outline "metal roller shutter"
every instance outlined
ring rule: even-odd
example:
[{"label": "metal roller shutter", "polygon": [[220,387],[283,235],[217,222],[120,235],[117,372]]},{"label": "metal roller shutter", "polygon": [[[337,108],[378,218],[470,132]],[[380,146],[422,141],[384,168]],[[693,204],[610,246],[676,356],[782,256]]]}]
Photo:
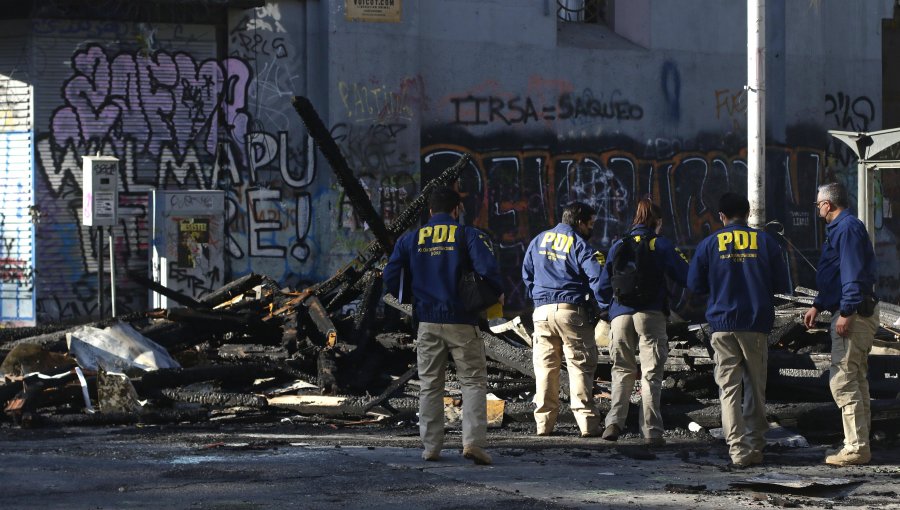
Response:
[{"label": "metal roller shutter", "polygon": [[[119,195],[119,222],[116,227],[117,313],[145,310],[147,306],[147,291],[125,278],[126,271],[148,273],[148,191],[155,188],[194,189],[203,186],[198,156],[186,147],[193,143],[209,145],[209,138],[197,131],[196,110],[184,104],[190,94],[201,94],[197,71],[207,60],[216,58],[215,28],[211,26],[165,25],[56,20],[33,20],[35,68],[41,78],[35,87],[37,198],[43,216],[38,228],[37,287],[38,320],[56,320],[79,316],[97,316],[97,275],[96,230],[81,226],[82,156],[97,153],[120,158]],[[109,306],[109,274],[104,277],[105,306]],[[108,247],[102,253],[105,273],[109,271]],[[218,91],[219,83],[206,83],[211,88]]]},{"label": "metal roller shutter", "polygon": [[33,325],[35,318],[34,295],[34,232],[29,209],[33,203],[32,162],[32,89],[29,76],[28,39],[21,22],[5,22],[0,25],[0,85],[0,322],[10,325]]}]

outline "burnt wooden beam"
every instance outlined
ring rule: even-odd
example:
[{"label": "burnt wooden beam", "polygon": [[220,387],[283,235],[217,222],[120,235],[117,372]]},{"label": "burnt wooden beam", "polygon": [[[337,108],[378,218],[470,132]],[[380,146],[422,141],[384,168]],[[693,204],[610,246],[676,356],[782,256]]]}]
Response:
[{"label": "burnt wooden beam", "polygon": [[274,364],[252,363],[244,363],[240,364],[227,364],[186,368],[161,369],[145,373],[140,379],[133,380],[135,386],[139,393],[167,388],[171,388],[208,380],[235,381],[252,381],[258,378],[281,375],[286,373],[285,369]]},{"label": "burnt wooden beam", "polygon": [[207,306],[214,307],[250,290],[254,287],[261,284],[266,279],[262,274],[251,273],[232,281],[216,290],[202,297],[199,301]]},{"label": "burnt wooden beam", "polygon": [[336,327],[330,318],[327,311],[319,299],[315,296],[310,296],[302,303],[306,308],[310,318],[318,330],[321,332],[325,339],[325,343],[326,347],[334,347],[338,341],[337,331]]},{"label": "burnt wooden beam", "polygon": [[[471,160],[471,154],[464,153],[455,164],[448,168],[438,176],[427,183],[422,189],[419,194],[388,226],[388,230],[396,237],[402,234],[417,222],[423,213],[427,211],[428,200],[431,192],[437,186],[449,186],[456,182],[463,169]],[[375,254],[383,251],[377,240],[366,248],[364,253]]]},{"label": "burnt wooden beam", "polygon": [[[484,342],[486,355],[490,358],[522,374],[534,379],[535,375],[533,361],[533,350],[515,346],[510,343],[487,332],[481,331],[481,337]],[[567,372],[563,366],[560,371],[560,393],[568,398],[569,392],[569,385]]]},{"label": "burnt wooden beam", "polygon": [[[41,346],[44,350],[55,351],[62,351],[66,350],[66,334],[74,331],[85,326],[89,326],[101,329],[108,327],[119,321],[127,322],[139,320],[144,317],[144,313],[133,313],[114,318],[108,318],[73,326],[70,326],[50,332],[32,336],[16,337],[5,342],[0,341],[0,358],[5,357],[14,347],[24,344]],[[38,332],[43,330],[43,328],[26,328],[34,332]]]},{"label": "burnt wooden beam", "polygon": [[[471,159],[470,154],[464,154],[454,165],[448,168],[437,177],[424,186],[417,198],[395,218],[387,228],[396,237],[403,233],[414,224],[425,210],[430,192],[436,187],[442,185],[449,185],[456,181],[464,167]],[[390,256],[390,252],[386,252],[378,239],[372,242],[355,258],[330,278],[314,286],[313,290],[316,295],[320,297],[330,293],[345,283],[355,283],[364,273],[356,268],[361,265],[367,268],[372,267],[373,263],[381,258],[386,254]]]},{"label": "burnt wooden beam", "polygon": [[400,303],[398,299],[390,293],[386,293],[382,299],[385,304],[395,309],[408,316],[412,316],[413,311],[411,304],[406,304]]},{"label": "burnt wooden beam", "polygon": [[379,395],[365,404],[361,409],[359,414],[364,414],[376,406],[380,405],[400,390],[408,382],[417,375],[417,366],[413,365],[410,369],[393,382]]},{"label": "burnt wooden beam", "polygon": [[374,317],[382,287],[381,271],[372,270],[370,277],[361,279],[360,282],[365,283],[359,306],[354,316],[354,330],[361,331],[367,328],[370,318]]},{"label": "burnt wooden beam", "polygon": [[246,407],[261,408],[267,406],[267,399],[263,396],[253,394],[249,394],[209,391],[195,391],[182,388],[172,389],[170,388],[161,390],[162,395],[171,400],[180,402],[195,403],[221,407]]},{"label": "burnt wooden beam", "polygon": [[126,272],[130,280],[135,282],[184,306],[194,309],[208,309],[210,306],[194,299],[179,292],[168,288],[144,276],[133,271]]},{"label": "burnt wooden beam", "polygon": [[393,248],[394,236],[389,232],[382,219],[373,206],[367,193],[348,165],[337,144],[315,110],[308,98],[301,96],[296,96],[291,99],[295,110],[302,120],[312,138],[336,175],[338,182],[342,187],[355,211],[363,222],[367,224],[382,247],[382,252],[389,256]]},{"label": "burnt wooden beam", "polygon": [[[780,403],[766,402],[766,414],[770,419],[774,419],[784,426],[799,428],[801,433],[813,434],[827,428],[837,432],[841,426],[840,410],[834,402],[824,402],[818,403],[810,402]],[[706,406],[701,404],[691,405],[662,405],[663,419],[668,423],[686,423],[693,421],[706,429],[721,427],[721,406],[717,404]],[[873,425],[879,422],[886,422],[900,420],[900,399],[876,399],[871,401],[871,416]]]}]

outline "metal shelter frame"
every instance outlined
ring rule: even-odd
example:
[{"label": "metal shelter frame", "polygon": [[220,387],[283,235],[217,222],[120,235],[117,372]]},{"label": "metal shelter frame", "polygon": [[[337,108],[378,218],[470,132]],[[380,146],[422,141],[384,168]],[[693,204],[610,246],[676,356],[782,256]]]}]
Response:
[{"label": "metal shelter frame", "polygon": [[858,132],[831,130],[827,132],[846,144],[856,155],[858,159],[857,194],[857,209],[859,218],[865,225],[873,244],[875,240],[875,200],[874,185],[875,179],[879,178],[879,171],[887,169],[900,169],[900,127],[884,130],[869,132]]}]

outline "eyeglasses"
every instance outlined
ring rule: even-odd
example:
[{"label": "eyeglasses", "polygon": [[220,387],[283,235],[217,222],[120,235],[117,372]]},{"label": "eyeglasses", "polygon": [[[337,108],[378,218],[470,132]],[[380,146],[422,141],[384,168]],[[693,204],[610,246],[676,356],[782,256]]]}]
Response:
[{"label": "eyeglasses", "polygon": [[822,201],[818,201],[814,202],[815,207],[818,208],[820,207],[822,203],[830,203],[830,201],[826,200],[820,200]]}]

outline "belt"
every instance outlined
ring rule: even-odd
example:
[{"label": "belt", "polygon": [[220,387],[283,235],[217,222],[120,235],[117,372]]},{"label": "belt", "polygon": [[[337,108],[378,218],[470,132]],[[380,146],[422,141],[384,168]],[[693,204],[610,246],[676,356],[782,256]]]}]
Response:
[{"label": "belt", "polygon": [[555,309],[570,310],[575,311],[583,315],[587,316],[586,310],[586,306],[569,303],[549,303],[551,304],[540,305],[543,306],[552,307]]}]

